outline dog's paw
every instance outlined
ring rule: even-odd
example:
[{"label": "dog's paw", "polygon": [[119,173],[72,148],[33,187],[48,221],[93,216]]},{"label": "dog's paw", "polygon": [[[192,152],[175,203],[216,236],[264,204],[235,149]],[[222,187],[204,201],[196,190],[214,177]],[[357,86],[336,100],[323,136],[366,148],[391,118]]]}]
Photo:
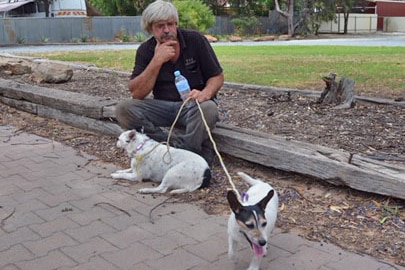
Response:
[{"label": "dog's paw", "polygon": [[160,186],[153,188],[143,188],[138,190],[139,193],[147,194],[156,193],[165,193],[167,190],[168,189]]},{"label": "dog's paw", "polygon": [[121,173],[117,172],[113,172],[115,173],[111,173],[111,175],[110,175],[113,179],[117,179],[121,178]]},{"label": "dog's paw", "polygon": [[144,194],[161,193],[157,191],[153,188],[142,188],[137,190],[139,191],[137,192]]}]

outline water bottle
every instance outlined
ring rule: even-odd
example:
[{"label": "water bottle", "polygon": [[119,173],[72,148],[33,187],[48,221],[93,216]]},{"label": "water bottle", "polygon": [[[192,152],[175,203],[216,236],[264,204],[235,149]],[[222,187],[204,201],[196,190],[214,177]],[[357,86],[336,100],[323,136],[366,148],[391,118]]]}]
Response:
[{"label": "water bottle", "polygon": [[[175,78],[175,84],[178,91],[183,101],[185,101],[188,97],[189,94],[191,90],[187,79],[182,75],[181,74],[179,70],[177,70],[174,72]],[[190,101],[186,104],[187,107],[191,107],[192,106],[194,102]]]}]

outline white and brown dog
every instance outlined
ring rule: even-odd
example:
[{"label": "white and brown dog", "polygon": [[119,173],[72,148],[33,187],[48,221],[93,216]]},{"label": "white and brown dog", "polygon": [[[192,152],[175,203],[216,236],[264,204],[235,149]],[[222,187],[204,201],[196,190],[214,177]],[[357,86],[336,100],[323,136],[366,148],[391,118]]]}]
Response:
[{"label": "white and brown dog", "polygon": [[236,249],[238,242],[246,240],[250,245],[254,254],[250,264],[248,270],[259,270],[262,259],[267,253],[268,239],[276,223],[278,207],[278,197],[276,191],[268,184],[259,179],[255,179],[242,172],[238,172],[238,175],[251,186],[246,193],[243,193],[241,197],[242,202],[239,200],[237,194],[233,191],[228,191],[227,198],[232,212],[228,221],[228,255],[231,260],[236,262]]},{"label": "white and brown dog", "polygon": [[142,193],[165,193],[169,188],[171,194],[178,193],[191,192],[201,187],[207,187],[211,179],[211,171],[205,159],[198,155],[190,151],[171,147],[170,148],[151,139],[146,135],[133,130],[122,132],[117,141],[117,147],[125,149],[128,155],[131,159],[131,165],[129,169],[123,170],[118,170],[110,175],[115,179],[124,179],[132,181],[140,181],[148,179],[161,184],[154,188],[143,188],[138,191]]}]

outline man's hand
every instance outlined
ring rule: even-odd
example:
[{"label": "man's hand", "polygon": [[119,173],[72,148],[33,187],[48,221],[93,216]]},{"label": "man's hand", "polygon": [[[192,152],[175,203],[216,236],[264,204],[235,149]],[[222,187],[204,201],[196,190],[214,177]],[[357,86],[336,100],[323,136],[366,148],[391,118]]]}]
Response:
[{"label": "man's hand", "polygon": [[175,46],[177,43],[177,41],[172,40],[162,43],[160,43],[157,39],[157,43],[155,47],[154,56],[155,60],[162,64],[170,60],[174,57],[175,57],[176,52],[175,50]]},{"label": "man's hand", "polygon": [[201,103],[210,99],[211,99],[211,96],[208,92],[204,91],[200,91],[195,89],[190,92],[189,97],[191,97],[192,100],[196,100],[200,103]]},{"label": "man's hand", "polygon": [[224,77],[223,73],[221,73],[208,79],[205,88],[201,91],[194,89],[190,92],[189,97],[191,97],[191,99],[196,100],[200,103],[209,100],[214,97],[222,86],[224,82]]}]

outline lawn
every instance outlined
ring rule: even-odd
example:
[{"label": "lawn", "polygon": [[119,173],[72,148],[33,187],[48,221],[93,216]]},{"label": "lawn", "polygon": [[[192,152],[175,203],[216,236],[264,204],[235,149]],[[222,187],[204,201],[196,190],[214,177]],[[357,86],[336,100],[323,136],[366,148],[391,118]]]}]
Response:
[{"label": "lawn", "polygon": [[[224,70],[226,82],[232,82],[289,88],[323,90],[325,85],[321,78],[332,72],[337,73],[337,80],[341,77],[347,77],[355,80],[355,89],[358,94],[393,96],[402,96],[405,90],[405,47],[369,47],[347,46],[227,46],[215,45],[214,49]],[[133,66],[136,50],[122,50],[100,51],[56,52],[44,54],[34,54],[39,56],[57,60],[91,63],[99,67],[103,67],[131,72]]]}]

